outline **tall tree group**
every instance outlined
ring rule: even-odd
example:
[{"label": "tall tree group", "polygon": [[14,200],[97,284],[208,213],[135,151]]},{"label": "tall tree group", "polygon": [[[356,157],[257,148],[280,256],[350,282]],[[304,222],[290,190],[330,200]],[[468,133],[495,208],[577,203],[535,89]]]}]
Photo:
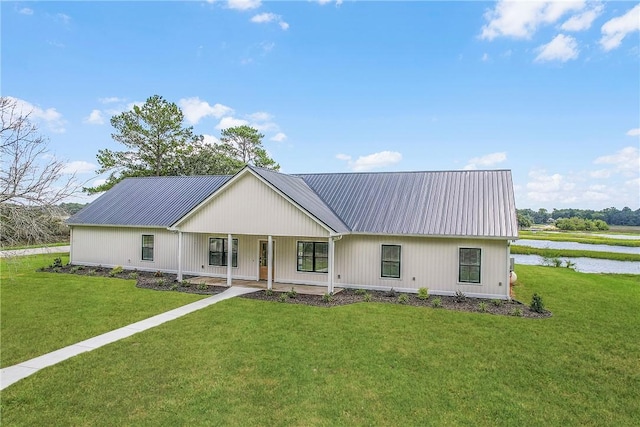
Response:
[{"label": "tall tree group", "polygon": [[111,173],[105,183],[85,190],[90,193],[105,191],[126,177],[226,174],[234,174],[246,164],[277,170],[279,166],[267,153],[262,144],[263,135],[253,128],[245,125],[222,130],[219,144],[205,144],[203,136],[194,134],[193,127],[183,127],[184,115],[177,105],[164,99],[157,94],[146,100],[143,106],[134,106],[131,111],[124,112],[111,118],[111,124],[115,130],[111,138],[127,147],[125,151],[113,151],[105,148],[98,151],[97,160],[100,166],[98,173]]}]

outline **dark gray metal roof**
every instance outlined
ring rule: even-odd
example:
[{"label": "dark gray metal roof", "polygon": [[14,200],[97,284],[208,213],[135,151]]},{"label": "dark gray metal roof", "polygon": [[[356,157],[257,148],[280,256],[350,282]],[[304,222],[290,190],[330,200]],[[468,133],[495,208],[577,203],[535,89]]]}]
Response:
[{"label": "dark gray metal roof", "polygon": [[488,237],[517,238],[517,222],[511,172],[507,170],[477,171],[467,171],[364,173],[314,174],[298,174],[342,220],[352,232],[378,234]]},{"label": "dark gray metal roof", "polygon": [[[517,220],[511,172],[507,170],[367,173],[338,173],[289,175],[254,167],[248,168],[280,191],[321,222],[338,233],[353,233],[474,237],[517,238]],[[68,220],[69,225],[104,225],[169,227],[204,201],[232,177],[229,176],[194,176],[190,177],[154,177],[125,179]]]},{"label": "dark gray metal roof", "polygon": [[318,195],[305,183],[303,179],[297,176],[284,174],[256,167],[249,167],[257,174],[276,188],[289,197],[304,209],[320,221],[338,233],[345,233],[350,230],[344,223]]},{"label": "dark gray metal roof", "polygon": [[149,177],[124,179],[76,214],[70,217],[66,222],[71,225],[105,225],[169,227],[189,212],[231,178],[230,176],[182,176],[178,177]]}]

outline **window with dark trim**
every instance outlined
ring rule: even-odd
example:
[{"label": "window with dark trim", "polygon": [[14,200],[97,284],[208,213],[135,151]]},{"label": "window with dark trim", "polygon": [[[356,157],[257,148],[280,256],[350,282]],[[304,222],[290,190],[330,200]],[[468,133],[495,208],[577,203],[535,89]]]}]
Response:
[{"label": "window with dark trim", "polygon": [[142,260],[147,261],[153,261],[154,257],[154,235],[142,235]]},{"label": "window with dark trim", "polygon": [[381,277],[392,278],[400,278],[401,256],[401,246],[397,245],[382,245],[381,260]]},{"label": "window with dark trim", "polygon": [[299,241],[297,245],[297,271],[306,272],[313,272],[328,273],[328,242],[311,242]]},{"label": "window with dark trim", "polygon": [[[216,266],[228,266],[228,238],[209,238],[209,265]],[[237,267],[238,239],[232,239],[232,267]]]},{"label": "window with dark trim", "polygon": [[481,249],[477,248],[459,248],[459,277],[458,281],[461,283],[480,283],[481,273]]}]

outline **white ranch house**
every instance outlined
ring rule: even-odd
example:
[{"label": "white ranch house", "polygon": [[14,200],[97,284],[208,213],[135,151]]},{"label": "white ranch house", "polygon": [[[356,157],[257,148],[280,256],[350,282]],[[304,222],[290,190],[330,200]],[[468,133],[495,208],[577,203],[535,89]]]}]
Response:
[{"label": "white ranch house", "polygon": [[125,179],[68,220],[71,231],[70,263],[78,265],[114,267],[176,273],[180,281],[184,275],[222,277],[231,285],[234,279],[262,281],[271,289],[273,282],[323,286],[331,293],[337,287],[415,292],[425,286],[431,294],[452,295],[459,290],[472,297],[509,299],[510,242],[518,238],[516,213],[511,172],[506,170],[368,173],[303,174],[291,175],[248,166],[232,176],[151,177]]}]

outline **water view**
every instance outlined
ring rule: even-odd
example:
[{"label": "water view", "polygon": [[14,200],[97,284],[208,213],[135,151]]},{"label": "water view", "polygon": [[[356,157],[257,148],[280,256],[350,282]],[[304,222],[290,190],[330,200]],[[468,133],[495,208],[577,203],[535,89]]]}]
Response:
[{"label": "water view", "polygon": [[[579,272],[588,273],[603,273],[626,274],[640,274],[640,262],[623,261],[600,259],[581,257],[574,258],[560,257],[564,264],[568,260],[575,264],[574,269]],[[537,255],[527,255],[511,254],[516,264],[527,265],[544,265],[544,258]],[[515,269],[517,275],[517,265]]]},{"label": "water view", "polygon": [[612,252],[619,253],[640,254],[640,247],[632,247],[597,244],[588,244],[573,242],[538,240],[518,239],[514,244],[515,245],[546,249],[560,249],[583,250],[591,251]]}]

